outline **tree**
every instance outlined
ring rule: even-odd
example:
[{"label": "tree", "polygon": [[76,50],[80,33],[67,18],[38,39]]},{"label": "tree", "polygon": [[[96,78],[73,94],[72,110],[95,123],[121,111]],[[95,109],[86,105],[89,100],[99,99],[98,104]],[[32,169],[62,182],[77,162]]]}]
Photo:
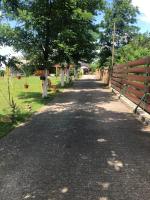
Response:
[{"label": "tree", "polygon": [[100,60],[100,66],[103,66],[107,61],[112,54],[112,40],[113,30],[114,22],[116,27],[115,34],[115,48],[117,49],[130,42],[133,37],[137,34],[138,29],[135,25],[137,19],[136,18],[137,14],[139,13],[138,8],[133,6],[131,0],[113,0],[113,2],[112,3],[107,5],[105,11],[104,15],[104,19],[102,20],[101,25],[102,30],[100,34],[100,56],[99,54]]},{"label": "tree", "polygon": [[[80,8],[76,7],[74,7],[72,18],[69,20],[70,24],[64,23],[64,27],[63,31],[59,34],[56,42],[57,54],[57,58],[59,58],[54,60],[59,60],[60,63],[66,63],[67,67],[67,74],[69,74],[69,67],[72,62],[77,66],[79,65],[78,61],[83,60],[89,62],[93,59],[96,53],[95,54],[96,44],[96,40],[93,33],[98,32],[97,27],[93,22],[93,18],[96,13],[96,9],[102,9],[103,4],[102,1],[93,1],[90,5],[88,0],[85,4],[85,2],[80,3]],[[83,8],[86,10],[81,10],[81,8]],[[62,73],[64,73],[63,70],[62,68]],[[84,3],[84,8],[83,6]]]},{"label": "tree", "polygon": [[[36,2],[27,0],[28,1],[14,0],[16,1],[3,0],[3,9],[5,16],[12,20],[14,20],[19,23],[14,29],[7,25],[2,26],[1,31],[1,37],[3,42],[9,45],[13,45],[17,50],[21,50],[27,54],[27,55],[31,53],[35,55],[36,62],[39,66],[42,65],[46,75],[47,73],[47,69],[49,62],[50,57],[53,53],[53,48],[52,40],[56,37],[55,30],[56,29],[55,25],[57,12],[55,12],[56,2],[47,0],[41,1],[37,0]],[[47,74],[45,79],[43,82],[43,97],[47,97]],[[9,34],[5,34],[7,28]],[[53,31],[50,30],[53,29]]]},{"label": "tree", "polygon": [[13,94],[11,92],[11,86],[10,81],[11,69],[15,70],[18,69],[18,65],[22,64],[21,63],[16,57],[12,57],[2,56],[0,54],[0,66],[3,63],[6,67],[7,83],[7,89],[8,99],[8,103],[11,109],[11,118],[12,122],[15,122],[16,113],[18,109],[17,110],[17,106],[14,100]]},{"label": "tree", "polygon": [[129,44],[128,44],[124,46],[119,49],[118,49],[116,58],[116,62],[119,63],[126,63],[126,62],[138,59],[142,57],[149,56],[150,54],[150,48],[149,50],[150,42],[150,35],[149,33],[145,33],[143,34],[139,34],[130,41]]},{"label": "tree", "polygon": [[[93,22],[93,18],[97,13],[97,11],[101,10],[103,5],[103,0],[95,0],[91,1],[87,0],[83,1],[77,0],[38,0],[34,1],[28,0],[24,1],[20,0],[3,0],[2,7],[3,15],[10,20],[13,20],[17,22],[15,27],[11,27],[8,25],[1,25],[0,30],[0,43],[14,46],[16,50],[21,50],[27,57],[29,59],[38,66],[42,66],[45,70],[45,75],[47,70],[51,65],[57,61],[61,63],[68,63],[72,61],[77,62],[81,59],[86,59],[92,56],[91,51],[93,54],[93,47],[94,41],[92,37],[90,32],[95,30]],[[46,79],[43,83],[43,97],[47,96],[47,75]]]}]

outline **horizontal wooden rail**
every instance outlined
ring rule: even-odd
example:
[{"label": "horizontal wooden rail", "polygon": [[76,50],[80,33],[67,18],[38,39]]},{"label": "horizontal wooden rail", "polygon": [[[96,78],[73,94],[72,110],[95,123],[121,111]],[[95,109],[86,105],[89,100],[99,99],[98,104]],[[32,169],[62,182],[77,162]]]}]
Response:
[{"label": "horizontal wooden rail", "polygon": [[134,87],[138,89],[140,89],[144,90],[145,89],[145,85],[143,83],[135,82],[127,80],[123,81],[123,83]]},{"label": "horizontal wooden rail", "polygon": [[128,72],[131,73],[146,73],[146,72],[150,73],[150,69],[149,67],[146,71],[145,67],[134,67],[136,68],[132,68],[128,69]]},{"label": "horizontal wooden rail", "polygon": [[[123,64],[115,65],[113,69],[112,77],[111,78],[111,82],[112,88],[116,89],[118,91],[129,99],[133,102],[138,105],[140,102],[140,107],[147,111],[149,114],[150,112],[150,96],[147,94],[150,93],[150,57],[146,57],[140,59]],[[145,99],[145,95],[146,93],[146,97]],[[144,101],[143,99],[144,97]]]},{"label": "horizontal wooden rail", "polygon": [[144,92],[142,91],[140,91],[134,88],[130,87],[128,87],[127,90],[128,91],[133,94],[137,97],[141,98],[144,94]]},{"label": "horizontal wooden rail", "polygon": [[128,75],[128,80],[132,80],[142,82],[146,81],[150,81],[150,76],[148,77],[140,75]]}]

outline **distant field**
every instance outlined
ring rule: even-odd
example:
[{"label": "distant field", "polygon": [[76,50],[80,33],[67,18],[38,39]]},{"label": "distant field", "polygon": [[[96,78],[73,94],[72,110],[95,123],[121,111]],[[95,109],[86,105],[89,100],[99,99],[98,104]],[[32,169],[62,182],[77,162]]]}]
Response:
[{"label": "distant field", "polygon": [[[14,100],[17,105],[20,114],[18,114],[18,123],[25,120],[26,117],[30,115],[41,107],[49,102],[55,95],[56,94],[50,91],[48,99],[42,99],[42,97],[41,80],[37,77],[32,76],[32,77],[17,79],[16,77],[11,79],[10,86],[11,84],[11,93],[14,98]],[[4,78],[0,77],[0,137],[1,137],[8,133],[16,124],[12,124],[9,119],[10,112],[10,108],[8,103],[7,82],[7,78]],[[55,77],[51,77],[51,80],[52,84],[59,84],[60,82],[59,77],[57,80]],[[29,83],[29,88],[27,89],[24,88],[24,84],[27,82],[28,85]],[[29,112],[29,107],[31,107],[31,109]]]}]

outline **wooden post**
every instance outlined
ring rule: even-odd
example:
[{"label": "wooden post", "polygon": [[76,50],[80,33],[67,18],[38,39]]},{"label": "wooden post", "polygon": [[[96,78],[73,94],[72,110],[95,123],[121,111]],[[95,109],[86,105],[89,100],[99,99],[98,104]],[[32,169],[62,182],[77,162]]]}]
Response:
[{"label": "wooden post", "polygon": [[74,78],[76,81],[78,77],[76,76],[78,76],[77,71],[77,67],[75,65],[74,70]]},{"label": "wooden post", "polygon": [[56,65],[56,78],[58,75],[58,67]]},{"label": "wooden post", "polygon": [[116,26],[114,22],[113,33],[113,40],[112,53],[112,70],[113,68],[114,62],[115,48],[115,38]]},{"label": "wooden post", "polygon": [[114,62],[115,50],[115,39],[116,25],[114,21],[113,31],[112,40],[113,40],[112,49],[112,67],[110,71],[110,76],[109,83],[109,87],[111,87],[111,78],[113,71]]},{"label": "wooden post", "polygon": [[45,71],[45,76],[44,74],[45,80],[42,80],[42,89],[43,91],[42,96],[43,98],[47,97],[48,93],[47,95],[48,85],[48,72],[46,68]]},{"label": "wooden post", "polygon": [[64,87],[64,68],[62,66],[61,71],[61,87]]}]

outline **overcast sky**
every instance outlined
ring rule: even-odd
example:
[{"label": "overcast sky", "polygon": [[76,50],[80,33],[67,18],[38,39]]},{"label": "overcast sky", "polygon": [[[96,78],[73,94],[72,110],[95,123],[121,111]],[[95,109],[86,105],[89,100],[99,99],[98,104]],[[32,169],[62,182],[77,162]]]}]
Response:
[{"label": "overcast sky", "polygon": [[[140,28],[140,30],[142,33],[147,31],[150,32],[150,0],[132,0],[133,5],[134,5],[138,7],[141,14],[138,17],[137,24]],[[20,57],[20,52],[19,54],[14,52],[12,48],[10,47],[0,47],[0,54],[3,55],[13,54],[13,56],[17,56],[18,54]],[[98,17],[96,21],[100,21],[102,17],[100,17],[102,16]],[[112,0],[108,0],[109,2]]]}]

